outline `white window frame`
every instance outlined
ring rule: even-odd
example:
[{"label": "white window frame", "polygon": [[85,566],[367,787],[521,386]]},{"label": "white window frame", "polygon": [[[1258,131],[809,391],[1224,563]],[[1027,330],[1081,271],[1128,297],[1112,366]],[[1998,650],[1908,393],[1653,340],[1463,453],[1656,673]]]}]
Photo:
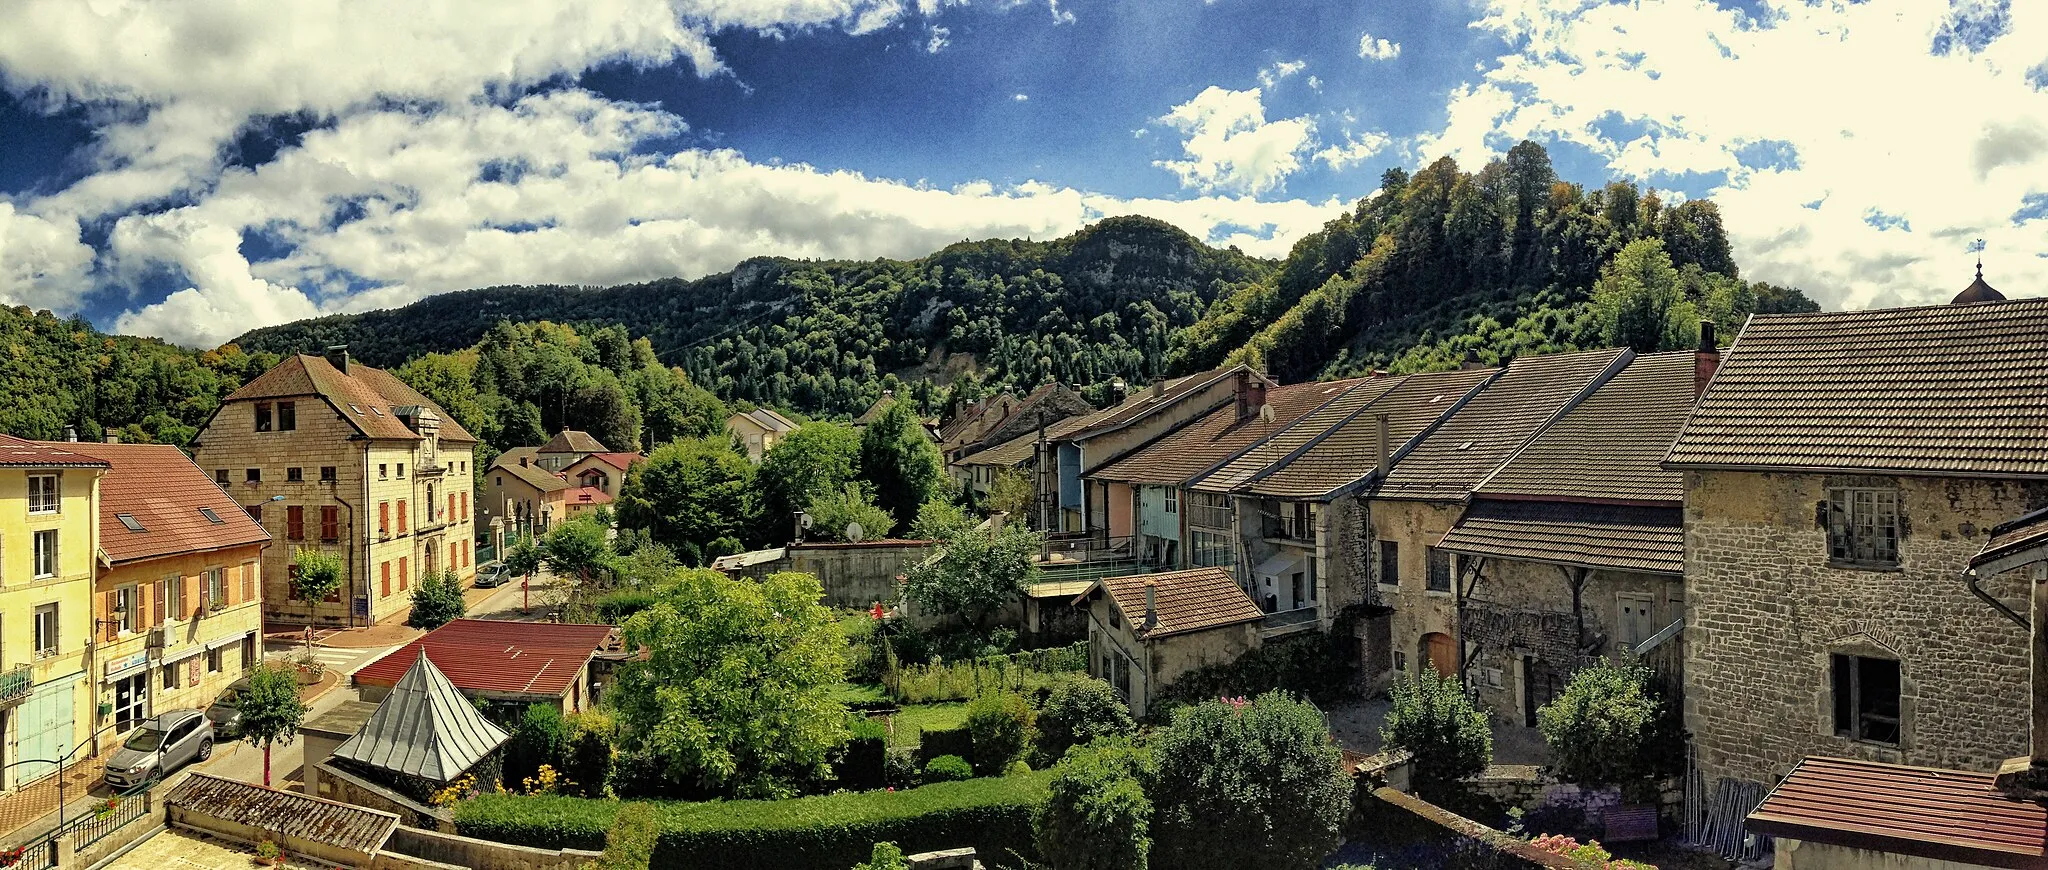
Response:
[{"label": "white window frame", "polygon": [[33,613],[32,643],[34,644],[34,659],[40,660],[58,656],[61,652],[61,628],[59,604],[55,601],[35,606]]},{"label": "white window frame", "polygon": [[1179,513],[1179,503],[1180,501],[1178,489],[1173,487],[1167,487],[1165,490],[1164,501],[1164,513],[1176,515]]},{"label": "white window frame", "polygon": [[186,615],[183,611],[183,588],[182,577],[177,575],[169,575],[159,581],[159,592],[157,598],[157,610],[163,622],[168,623],[179,621]]},{"label": "white window frame", "polygon": [[28,513],[32,515],[46,515],[60,513],[62,497],[61,474],[38,474],[28,476]]},{"label": "white window frame", "polygon": [[204,591],[207,597],[207,606],[209,610],[217,610],[226,606],[227,598],[226,571],[225,567],[214,567],[206,570],[203,575],[204,579]]},{"label": "white window frame", "polygon": [[[1895,567],[1900,564],[1899,499],[1897,489],[1878,487],[1835,487],[1828,490],[1828,557],[1831,562],[1856,566]],[[1890,553],[1879,552],[1879,548],[1887,546]]]},{"label": "white window frame", "polygon": [[119,635],[129,635],[134,633],[139,620],[137,610],[139,599],[139,588],[134,584],[128,584],[115,588],[115,608]]},{"label": "white window frame", "polygon": [[61,568],[59,530],[54,529],[36,530],[32,536],[32,576],[36,579],[47,579],[57,576]]}]

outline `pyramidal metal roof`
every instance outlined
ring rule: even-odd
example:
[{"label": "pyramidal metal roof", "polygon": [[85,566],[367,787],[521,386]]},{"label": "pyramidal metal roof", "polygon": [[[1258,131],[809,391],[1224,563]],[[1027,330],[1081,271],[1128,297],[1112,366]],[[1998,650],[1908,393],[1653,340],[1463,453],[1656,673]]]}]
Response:
[{"label": "pyramidal metal roof", "polygon": [[336,749],[334,755],[376,768],[445,783],[462,774],[511,738],[508,733],[485,718],[423,652],[392,689],[360,731]]}]

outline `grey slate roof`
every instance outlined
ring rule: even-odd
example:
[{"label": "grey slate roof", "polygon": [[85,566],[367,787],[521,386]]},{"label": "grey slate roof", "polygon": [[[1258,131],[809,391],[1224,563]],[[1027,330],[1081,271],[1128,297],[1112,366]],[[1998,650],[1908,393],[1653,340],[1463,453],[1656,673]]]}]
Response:
[{"label": "grey slate roof", "polygon": [[1540,433],[1524,449],[1477,488],[1479,496],[1506,495],[1584,500],[1679,503],[1684,495],[1682,473],[1662,468],[1662,463],[1693,405],[1697,354],[1693,350],[1636,356],[1625,368]]},{"label": "grey slate roof", "polygon": [[1669,465],[1682,468],[1797,469],[1965,475],[2048,476],[2048,302],[2033,299],[1883,310],[1754,316],[1735,343],[1668,456]]},{"label": "grey slate roof", "polygon": [[1480,498],[1466,508],[1457,524],[1437,546],[1450,551],[1525,561],[1651,573],[1682,574],[1684,561],[1682,509],[1543,501],[1492,500]]},{"label": "grey slate roof", "polygon": [[1624,358],[1627,350],[1613,349],[1517,358],[1494,380],[1406,453],[1380,483],[1374,495],[1381,498],[1462,500],[1570,403]]},{"label": "grey slate roof", "polygon": [[484,717],[423,653],[390,691],[362,730],[336,748],[334,755],[379,769],[411,775],[439,783],[455,779],[510,739],[510,735]]},{"label": "grey slate roof", "polygon": [[1186,398],[1219,381],[1242,372],[1250,373],[1255,377],[1263,377],[1241,364],[1167,380],[1157,386],[1158,392],[1148,388],[1130,396],[1123,402],[1109,409],[1105,413],[1092,416],[1087,425],[1067,434],[1069,438],[1082,439],[1123,428],[1162,410],[1174,406]]},{"label": "grey slate roof", "polygon": [[231,780],[196,771],[163,798],[164,804],[211,818],[269,832],[289,832],[295,836],[365,855],[377,853],[401,822],[398,816],[392,813]]},{"label": "grey slate roof", "polygon": [[1493,368],[1410,374],[1295,455],[1276,465],[1242,488],[1247,493],[1293,499],[1320,499],[1356,483],[1377,469],[1378,416],[1388,415],[1389,452],[1397,453],[1458,407],[1460,402],[1500,371]]}]

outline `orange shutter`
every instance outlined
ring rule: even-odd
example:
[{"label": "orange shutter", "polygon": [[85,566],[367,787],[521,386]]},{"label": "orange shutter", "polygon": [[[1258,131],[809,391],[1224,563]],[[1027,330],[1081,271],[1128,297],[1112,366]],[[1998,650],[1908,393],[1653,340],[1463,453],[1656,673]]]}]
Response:
[{"label": "orange shutter", "polygon": [[466,521],[470,518],[469,511],[469,507],[470,493],[466,491],[459,494],[462,510],[462,519]]},{"label": "orange shutter", "polygon": [[380,564],[381,572],[381,590],[380,597],[388,597],[391,593],[391,566],[388,561]]},{"label": "orange shutter", "polygon": [[390,530],[390,506],[388,502],[379,502],[379,518],[378,531],[380,536],[388,537]]},{"label": "orange shutter", "polygon": [[408,505],[407,500],[401,499],[397,501],[397,530],[400,535],[407,533],[409,520],[408,513]]},{"label": "orange shutter", "polygon": [[399,579],[398,588],[402,591],[409,587],[409,557],[403,556],[399,558],[398,567],[398,573]]},{"label": "orange shutter", "polygon": [[244,563],[242,567],[242,603],[254,601],[258,598],[257,584],[258,572],[256,563]]}]

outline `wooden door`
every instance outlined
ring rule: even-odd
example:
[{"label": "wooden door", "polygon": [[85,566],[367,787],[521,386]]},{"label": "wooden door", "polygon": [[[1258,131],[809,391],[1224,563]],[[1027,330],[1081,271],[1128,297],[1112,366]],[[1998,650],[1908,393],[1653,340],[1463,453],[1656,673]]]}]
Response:
[{"label": "wooden door", "polygon": [[1424,636],[1424,654],[1430,666],[1440,675],[1448,677],[1457,676],[1458,664],[1454,642],[1449,635],[1442,633],[1431,633]]}]

